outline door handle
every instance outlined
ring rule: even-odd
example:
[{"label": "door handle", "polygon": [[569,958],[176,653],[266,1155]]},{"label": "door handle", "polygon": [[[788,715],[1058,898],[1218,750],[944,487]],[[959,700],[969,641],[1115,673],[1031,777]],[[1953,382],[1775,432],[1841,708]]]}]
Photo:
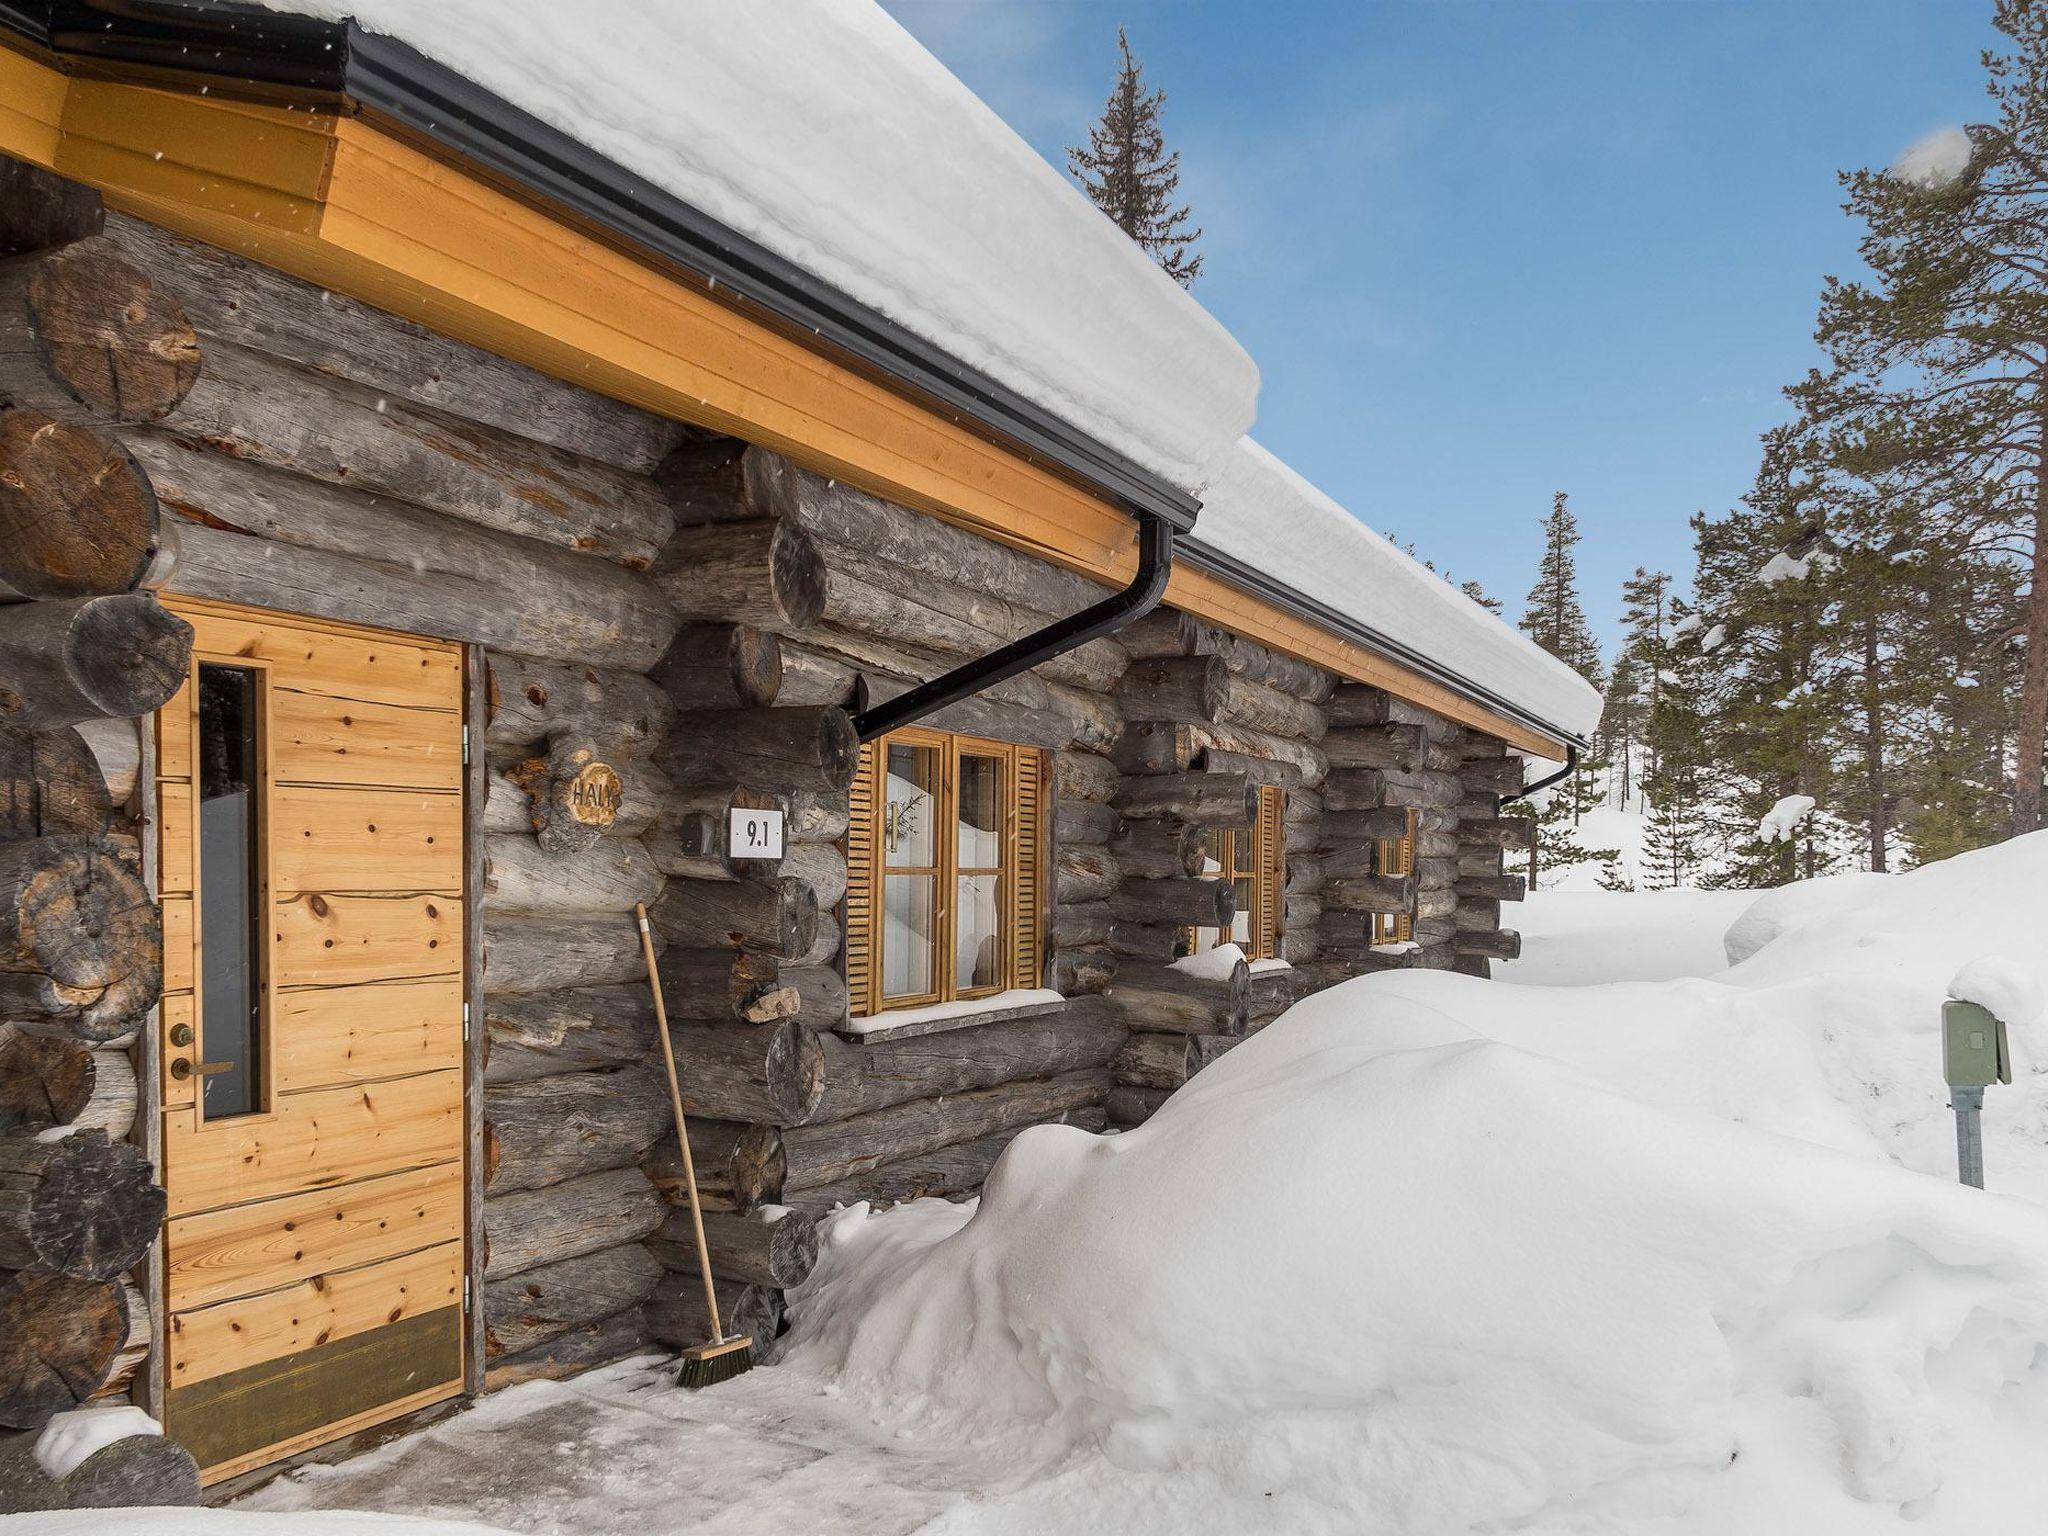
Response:
[{"label": "door handle", "polygon": [[195,1064],[186,1058],[181,1057],[173,1060],[170,1065],[171,1076],[181,1081],[196,1075],[202,1078],[230,1072],[236,1069],[236,1064],[231,1062],[202,1062]]}]

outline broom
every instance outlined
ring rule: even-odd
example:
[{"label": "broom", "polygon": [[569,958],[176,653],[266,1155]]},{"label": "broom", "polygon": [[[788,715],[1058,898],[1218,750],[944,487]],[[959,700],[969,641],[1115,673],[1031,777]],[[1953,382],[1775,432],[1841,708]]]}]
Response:
[{"label": "broom", "polygon": [[676,1385],[693,1390],[717,1384],[750,1370],[755,1363],[751,1336],[725,1337],[720,1317],[676,1066],[645,905],[636,902],[636,918],[657,1017],[657,1029],[680,1148],[707,1311],[712,1325],[712,1338],[706,1343],[683,1351]]}]

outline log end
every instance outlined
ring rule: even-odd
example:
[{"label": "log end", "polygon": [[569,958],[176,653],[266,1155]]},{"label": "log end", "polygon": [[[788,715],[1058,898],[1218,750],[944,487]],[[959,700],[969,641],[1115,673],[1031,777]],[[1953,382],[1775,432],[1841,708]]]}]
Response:
[{"label": "log end", "polygon": [[29,408],[0,411],[0,552],[0,583],[20,597],[44,601],[129,592],[143,582],[155,562],[161,539],[160,508],[151,484],[125,448],[86,427],[63,424]]},{"label": "log end", "polygon": [[46,259],[29,283],[29,309],[36,345],[48,371],[74,398],[108,420],[145,423],[163,418],[183,402],[200,376],[200,352],[196,333],[179,305],[102,239],[91,239],[63,248]]}]

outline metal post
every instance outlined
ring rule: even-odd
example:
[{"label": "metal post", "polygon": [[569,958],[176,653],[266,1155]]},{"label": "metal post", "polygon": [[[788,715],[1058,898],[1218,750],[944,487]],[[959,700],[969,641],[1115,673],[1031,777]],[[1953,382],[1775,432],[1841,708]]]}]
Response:
[{"label": "metal post", "polygon": [[1981,1111],[1984,1093],[1983,1088],[1952,1088],[1951,1101],[1956,1117],[1959,1176],[1961,1183],[1980,1189],[1984,1188],[1981,1124]]}]

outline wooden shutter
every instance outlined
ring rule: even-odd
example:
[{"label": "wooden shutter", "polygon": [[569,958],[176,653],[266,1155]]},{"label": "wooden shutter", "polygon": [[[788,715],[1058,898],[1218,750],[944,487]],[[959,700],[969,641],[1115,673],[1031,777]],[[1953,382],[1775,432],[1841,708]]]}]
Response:
[{"label": "wooden shutter", "polygon": [[1273,958],[1279,954],[1280,917],[1284,879],[1284,793],[1277,786],[1261,787],[1253,849],[1257,870],[1254,886],[1256,898],[1252,937],[1254,958]]},{"label": "wooden shutter", "polygon": [[875,949],[875,908],[880,899],[876,860],[882,748],[880,742],[867,742],[859,748],[859,765],[851,789],[846,851],[848,881],[845,898],[844,957],[850,1009],[853,1016],[866,1016],[874,1011],[876,1002]]},{"label": "wooden shutter", "polygon": [[1041,750],[1021,748],[1015,752],[1015,870],[1013,882],[1011,986],[1036,989],[1043,984],[1043,933],[1045,916],[1043,887],[1047,786],[1046,755]]}]

